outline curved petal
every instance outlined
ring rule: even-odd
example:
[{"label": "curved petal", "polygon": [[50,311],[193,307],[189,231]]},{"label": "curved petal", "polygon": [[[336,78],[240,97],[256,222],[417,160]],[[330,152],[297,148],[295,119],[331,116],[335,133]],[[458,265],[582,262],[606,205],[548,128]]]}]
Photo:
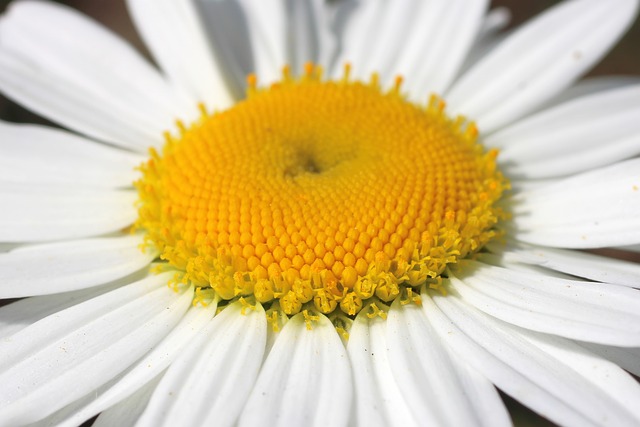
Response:
[{"label": "curved petal", "polygon": [[478,417],[478,425],[488,427],[501,426],[506,427],[512,425],[509,413],[499,393],[491,381],[472,367],[465,361],[466,355],[457,355],[449,350],[449,353],[459,371],[459,376],[466,395]]},{"label": "curved petal", "polygon": [[[156,389],[146,410],[136,425],[140,427],[145,426],[208,425],[233,425],[242,409],[258,374],[265,348],[267,327],[265,313],[261,305],[257,304],[254,308],[245,307],[240,301],[230,305],[217,315],[184,353],[173,362]],[[194,396],[208,397],[194,400]]]},{"label": "curved petal", "polygon": [[249,35],[253,51],[256,70],[251,70],[256,73],[260,84],[265,85],[272,83],[280,79],[282,70],[289,62],[287,35],[287,19],[286,2],[281,0],[238,0],[242,7],[247,18]]},{"label": "curved petal", "polygon": [[265,347],[264,357],[265,361],[274,345],[280,335],[282,329],[289,319],[287,315],[276,307],[272,306],[266,313],[269,324],[267,328],[266,349]]},{"label": "curved petal", "polygon": [[[199,335],[215,314],[218,303],[214,301],[205,307],[199,306],[191,307],[172,331],[147,354],[126,371],[118,377],[91,393],[91,398],[84,404],[76,408],[56,421],[56,427],[75,427],[94,416],[117,404],[122,408],[130,406],[132,400],[136,402],[138,390],[152,384],[147,400],[151,397],[151,393],[156,387],[162,373]],[[146,404],[145,404],[137,415],[141,414]]]},{"label": "curved petal", "polygon": [[620,89],[629,86],[640,84],[640,76],[626,75],[628,76],[600,76],[588,77],[577,82],[575,84],[548,101],[544,103],[539,107],[539,111],[552,108],[558,105],[570,102],[581,97],[594,95],[601,92]]},{"label": "curved petal", "polygon": [[620,286],[562,279],[486,265],[473,261],[462,261],[459,269],[454,270],[450,283],[468,303],[485,312],[504,321],[529,329],[579,340],[626,347],[640,346],[640,291]]},{"label": "curved petal", "polygon": [[[331,76],[338,79],[343,73],[343,66],[348,62],[352,68],[351,74],[358,79],[367,79],[374,70],[367,69],[363,66],[375,42],[376,32],[371,30],[379,28],[384,18],[384,2],[380,0],[373,0],[364,2],[345,2],[344,10],[340,10],[346,18],[341,24],[341,47]],[[394,2],[385,2],[389,5]]]},{"label": "curved petal", "polygon": [[477,62],[484,57],[503,40],[507,35],[503,30],[508,26],[512,19],[510,9],[503,7],[497,7],[489,12],[485,17],[476,39],[470,49],[458,71],[458,76],[465,74]]},{"label": "curved petal", "polygon": [[142,156],[100,144],[64,131],[37,125],[17,125],[0,121],[0,182],[23,184],[36,184],[46,186],[52,186],[118,188],[131,187],[133,182],[138,179],[138,173],[133,169],[145,160]]},{"label": "curved petal", "polygon": [[288,26],[288,35],[290,63],[294,72],[300,75],[304,70],[305,63],[312,62],[329,68],[334,55],[337,42],[334,34],[330,29],[329,11],[325,1],[321,0],[287,0]]},{"label": "curved petal", "polygon": [[481,423],[462,385],[460,369],[450,357],[421,308],[414,304],[402,305],[397,298],[392,306],[388,316],[387,335],[389,361],[391,366],[391,370],[402,395],[406,400],[415,418],[425,425],[475,425]]},{"label": "curved petal", "polygon": [[43,189],[36,186],[0,185],[0,198],[4,206],[0,211],[0,241],[11,242],[29,242],[76,239],[119,231],[131,225],[136,219],[136,210],[134,206],[137,196],[135,191],[99,189],[92,190],[82,189]]},{"label": "curved petal", "polygon": [[133,426],[137,422],[147,405],[158,382],[159,378],[144,385],[128,398],[112,406],[101,413],[91,426],[93,427]]},{"label": "curved petal", "polygon": [[640,241],[640,159],[633,159],[572,177],[547,186],[521,192],[514,196],[512,212],[514,229],[511,236],[518,241],[556,247],[585,248],[633,245]]},{"label": "curved petal", "polygon": [[0,22],[0,89],[10,97],[34,111],[69,128],[110,143],[141,151],[154,144],[162,143],[162,131],[173,127],[178,103],[171,89],[157,72],[122,40],[72,9],[49,2],[24,1],[13,3]]},{"label": "curved petal", "polygon": [[126,236],[120,237],[91,239],[23,247],[0,255],[0,298],[16,298],[37,295],[53,294],[97,286],[125,277],[149,265],[156,255],[156,251],[149,249],[144,252],[140,249],[144,240],[139,236]]},{"label": "curved petal", "polygon": [[635,156],[640,153],[640,122],[636,119],[640,114],[640,85],[631,85],[614,90],[599,92],[589,96],[584,96],[529,117],[499,131],[484,140],[487,145],[501,148],[500,161],[506,174],[511,177],[529,179],[535,179],[564,176],[600,167]]},{"label": "curved petal", "polygon": [[206,1],[194,2],[198,10],[198,15],[203,22],[203,29],[219,63],[224,64],[227,71],[226,82],[233,99],[241,99],[245,96],[247,75],[256,71],[253,51],[250,38],[247,18],[239,2],[235,0],[228,0],[224,1]]},{"label": "curved petal", "polygon": [[305,319],[305,313],[299,313],[291,318],[284,327],[262,368],[260,374],[238,423],[242,426],[283,424],[281,425],[336,426],[346,425],[349,419],[352,401],[352,381],[348,357],[344,347],[331,321],[323,315],[319,315],[317,320],[310,320],[309,331]]},{"label": "curved petal", "polygon": [[492,244],[488,246],[491,251],[498,254],[505,259],[543,267],[549,269],[596,281],[631,287],[640,288],[640,264],[601,256],[584,252],[543,247],[523,244],[512,243],[503,248],[498,244]]},{"label": "curved petal", "polygon": [[451,110],[476,120],[482,133],[489,133],[532,111],[538,106],[569,86],[595,64],[621,36],[634,20],[638,4],[637,0],[613,0],[606,2],[598,0],[575,0],[562,3],[550,9],[515,32],[460,78],[446,96]]},{"label": "curved petal", "polygon": [[536,333],[529,331],[521,331],[524,338],[549,355],[557,359],[562,363],[576,371],[594,387],[602,393],[616,402],[620,411],[626,412],[634,418],[636,423],[640,420],[640,407],[637,403],[640,399],[640,384],[630,375],[617,365],[589,351],[580,344],[563,338]]},{"label": "curved petal", "polygon": [[[365,2],[353,11],[346,25],[343,39],[344,47],[336,64],[338,68],[347,62],[352,64],[354,77],[367,80],[372,73],[379,73],[383,82],[387,83],[397,75],[403,75],[411,98],[416,101],[425,101],[432,92],[441,94],[453,80],[480,29],[488,1],[450,0],[436,0],[428,1],[403,0],[399,1],[375,1]],[[342,69],[336,69],[334,75],[341,73]]]},{"label": "curved petal", "polygon": [[442,340],[449,345],[454,353],[465,355],[465,360],[475,369],[502,390],[533,410],[561,425],[633,425],[638,422],[610,396],[570,366],[563,363],[529,342],[507,325],[468,306],[455,296],[430,295],[422,292],[424,312]]},{"label": "curved petal", "polygon": [[[144,409],[152,391],[158,383],[161,376],[158,376],[148,383],[144,384],[139,384],[131,396],[119,402],[102,413],[107,412],[102,422],[116,418],[136,419]],[[29,424],[29,427],[35,427],[68,426],[75,427],[81,424],[72,424],[63,422],[67,417],[90,403],[98,396],[102,389],[113,384],[117,379],[121,378],[122,374],[120,374],[100,388],[89,393],[38,422]],[[134,403],[143,406],[139,407],[133,407]],[[119,426],[123,424],[111,424]],[[123,425],[132,425],[132,423]]]},{"label": "curved petal", "polygon": [[[485,0],[438,0],[421,2],[420,12],[414,12],[416,19],[414,32],[406,36],[406,48],[401,50],[401,55],[390,77],[399,74],[406,76],[407,88],[412,99],[423,102],[433,93],[442,95],[452,83],[470,50],[473,43],[479,35],[489,2]],[[429,26],[421,19],[432,21],[433,25]],[[403,43],[399,43],[393,47],[395,49]],[[397,26],[405,25],[401,23]]]},{"label": "curved petal", "polygon": [[173,274],[168,273],[154,276],[72,307],[35,323],[0,343],[0,379],[5,386],[0,392],[0,421],[7,426],[37,421],[51,414],[102,385],[123,371],[162,339],[180,320],[192,301],[193,289],[177,293],[166,286]]},{"label": "curved petal", "polygon": [[73,306],[113,290],[122,286],[130,284],[147,276],[149,272],[143,270],[133,275],[128,276],[103,286],[56,294],[24,298],[6,305],[0,306],[0,339],[10,336],[46,317]]},{"label": "curved petal", "polygon": [[535,265],[512,260],[501,254],[497,255],[493,253],[482,252],[474,255],[473,260],[483,264],[507,269],[518,272],[530,273],[535,275],[548,276],[554,278],[566,279],[571,280],[576,280],[576,278],[570,275]]},{"label": "curved petal", "polygon": [[512,17],[510,10],[506,7],[497,7],[490,10],[486,15],[479,32],[478,36],[478,40],[481,40],[505,29],[510,24]]},{"label": "curved petal", "polygon": [[397,384],[392,374],[387,352],[389,347],[387,342],[386,331],[387,322],[378,316],[370,318],[367,309],[363,309],[356,318],[349,332],[349,339],[347,348],[352,367],[354,383],[354,397],[355,401],[353,417],[353,424],[361,426],[382,427],[390,425],[413,426],[420,425],[414,417]]},{"label": "curved petal", "polygon": [[640,376],[640,348],[623,348],[607,346],[591,343],[581,343],[582,346],[606,359],[607,359],[636,376]]},{"label": "curved petal", "polygon": [[[366,39],[367,45],[358,46],[368,53],[362,58],[363,62],[354,65],[370,73],[378,72],[383,82],[388,82],[390,78],[394,77],[393,68],[399,56],[409,50],[410,42],[417,31],[419,18],[416,13],[421,9],[421,4],[425,3],[418,0],[401,0],[389,2],[381,1],[379,20],[375,27],[366,28],[367,35]],[[409,43],[405,49],[397,49],[405,42]],[[345,52],[346,56],[350,52]],[[354,14],[358,13],[357,9]]]},{"label": "curved petal", "polygon": [[207,107],[215,109],[226,109],[234,103],[234,99],[228,87],[225,74],[212,47],[208,43],[194,6],[194,2],[190,0],[128,0],[127,5],[138,30],[155,59],[167,76],[190,96],[194,108],[198,102],[203,102]]}]

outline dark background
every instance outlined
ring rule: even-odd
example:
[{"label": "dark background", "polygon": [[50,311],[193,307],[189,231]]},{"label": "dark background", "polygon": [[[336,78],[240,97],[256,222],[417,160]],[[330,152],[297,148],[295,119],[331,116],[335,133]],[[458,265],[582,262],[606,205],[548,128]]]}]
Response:
[{"label": "dark background", "polygon": [[[128,16],[124,0],[58,0],[57,2],[69,5],[92,17],[121,35],[142,52],[148,56],[146,49],[136,33],[132,23]],[[616,47],[589,74],[590,76],[603,75],[633,75],[640,76],[640,19],[635,24]],[[547,8],[560,2],[559,0],[493,0],[492,7],[503,6],[508,7],[512,13],[512,20],[511,27],[517,26]],[[0,119],[18,122],[49,123],[47,121],[18,106],[5,98],[0,93]],[[516,426],[548,426],[553,425],[507,397],[504,397]],[[11,1],[0,0],[0,14]],[[626,254],[617,253],[618,257],[627,258]]]}]

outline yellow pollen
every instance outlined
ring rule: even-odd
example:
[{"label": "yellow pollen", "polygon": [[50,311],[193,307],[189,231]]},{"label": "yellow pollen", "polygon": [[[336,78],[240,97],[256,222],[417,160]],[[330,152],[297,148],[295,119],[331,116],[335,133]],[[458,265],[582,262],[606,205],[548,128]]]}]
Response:
[{"label": "yellow pollen", "polygon": [[[441,289],[440,276],[448,265],[477,251],[495,235],[494,226],[503,213],[494,205],[508,185],[496,166],[497,151],[485,152],[477,142],[477,128],[463,118],[450,119],[445,113],[445,103],[434,95],[425,107],[409,103],[401,93],[401,78],[387,91],[380,89],[376,74],[369,83],[349,80],[350,66],[346,65],[343,79],[323,81],[321,69],[308,65],[300,78],[294,78],[286,68],[282,80],[268,88],[258,88],[256,76],[248,76],[248,98],[222,113],[208,114],[201,105],[202,117],[188,127],[178,121],[179,135],[168,135],[161,153],[151,150],[149,160],[141,166],[143,177],[137,184],[140,198],[138,228],[146,231],[147,243],[159,248],[162,259],[183,273],[176,282],[192,284],[198,289],[195,305],[216,299],[229,300],[252,297],[260,304],[277,307],[272,313],[274,329],[280,312],[290,316],[301,311],[329,313],[339,310],[352,317],[367,306],[374,315],[387,316],[379,307],[401,297],[401,303],[421,303],[414,289],[426,283],[432,288]],[[305,314],[309,326],[314,318]]]}]

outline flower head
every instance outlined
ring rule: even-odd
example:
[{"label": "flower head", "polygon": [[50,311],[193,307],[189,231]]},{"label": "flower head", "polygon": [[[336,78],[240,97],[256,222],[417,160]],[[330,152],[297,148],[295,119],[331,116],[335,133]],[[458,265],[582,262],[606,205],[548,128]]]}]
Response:
[{"label": "flower head", "polygon": [[96,415],[105,425],[348,425],[509,425],[510,419],[497,389],[558,424],[633,425],[640,422],[640,386],[628,372],[640,375],[640,266],[578,250],[611,247],[635,250],[640,243],[640,124],[640,86],[625,79],[572,85],[607,52],[635,18],[637,0],[576,0],[563,2],[501,40],[495,33],[506,23],[504,11],[488,12],[486,1],[251,1],[129,0],[129,11],[161,71],[150,65],[121,40],[71,9],[45,2],[15,1],[0,21],[0,91],[70,130],[0,123],[0,240],[10,245],[0,255],[0,298],[23,298],[0,308],[0,425],[78,424]]}]

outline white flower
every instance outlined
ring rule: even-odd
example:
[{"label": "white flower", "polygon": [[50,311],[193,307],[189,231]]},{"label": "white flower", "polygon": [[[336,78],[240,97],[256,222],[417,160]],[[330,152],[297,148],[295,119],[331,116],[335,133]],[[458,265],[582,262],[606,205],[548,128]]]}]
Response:
[{"label": "white flower", "polygon": [[[492,425],[510,425],[509,416],[496,388],[560,425],[640,425],[640,385],[627,371],[640,376],[640,265],[578,250],[609,247],[638,251],[640,238],[640,83],[634,79],[607,78],[578,82],[634,22],[638,0],[573,0],[562,3],[505,37],[498,31],[509,21],[503,9],[488,13],[485,0],[373,0],[324,3],[320,0],[128,0],[131,15],[160,72],[116,36],[72,10],[46,1],[15,1],[0,20],[0,90],[15,101],[71,130],[0,122],[0,243],[0,298],[23,298],[0,308],[0,425],[77,425],[100,413],[95,425]],[[173,223],[155,230],[148,188],[156,189],[148,162],[139,195],[132,186],[139,176],[133,168],[147,161],[147,148],[164,146],[163,132],[180,119],[188,126],[203,120],[198,103],[210,110],[229,110],[245,96],[245,77],[254,71],[260,85],[280,81],[282,66],[290,65],[291,74],[319,82],[307,60],[320,65],[328,78],[340,80],[345,62],[351,64],[350,80],[367,80],[376,72],[382,87],[400,89],[411,102],[423,104],[429,93],[441,94],[452,114],[463,114],[477,123],[483,145],[501,150],[497,161],[514,190],[484,214],[491,216],[465,241],[461,230],[453,249],[492,239],[479,251],[461,260],[453,252],[442,255],[441,278],[423,278],[420,299],[407,286],[388,308],[379,303],[355,316],[323,315],[303,304],[286,317],[285,298],[260,304],[261,296],[225,299],[219,282],[203,287],[194,259],[181,260],[182,252],[156,236],[186,231]],[[307,173],[323,172],[313,155],[297,165]],[[490,172],[480,195],[506,184]],[[511,217],[493,225],[499,206],[509,210]],[[456,137],[467,138],[473,127],[457,124]],[[140,250],[143,233],[151,237],[152,247]],[[145,226],[139,235],[128,232],[135,221]],[[388,279],[402,267],[394,266],[383,271]],[[392,87],[396,75],[403,75],[403,86]],[[149,272],[153,261],[165,272]],[[477,163],[491,170],[491,158]],[[403,174],[413,170],[401,163]]]}]

